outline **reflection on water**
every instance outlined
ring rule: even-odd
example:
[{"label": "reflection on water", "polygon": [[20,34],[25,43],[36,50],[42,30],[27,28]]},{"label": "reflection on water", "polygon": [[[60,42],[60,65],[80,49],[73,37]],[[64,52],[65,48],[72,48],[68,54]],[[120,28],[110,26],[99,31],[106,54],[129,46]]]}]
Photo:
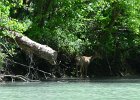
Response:
[{"label": "reflection on water", "polygon": [[0,100],[119,100],[140,100],[140,79],[96,79],[94,80],[60,80],[44,82],[24,83],[25,82],[21,83],[17,82],[18,83],[0,83]]}]

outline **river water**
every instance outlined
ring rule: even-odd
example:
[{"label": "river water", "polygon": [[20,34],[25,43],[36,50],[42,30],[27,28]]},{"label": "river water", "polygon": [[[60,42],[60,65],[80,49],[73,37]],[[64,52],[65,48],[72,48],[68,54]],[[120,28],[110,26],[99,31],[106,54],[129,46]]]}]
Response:
[{"label": "river water", "polygon": [[140,79],[120,79],[114,80],[111,79],[107,80],[97,80],[93,81],[87,80],[78,81],[80,80],[73,81],[65,80],[57,81],[41,82],[37,82],[29,83],[25,82],[5,83],[0,83],[0,100],[140,100]]}]

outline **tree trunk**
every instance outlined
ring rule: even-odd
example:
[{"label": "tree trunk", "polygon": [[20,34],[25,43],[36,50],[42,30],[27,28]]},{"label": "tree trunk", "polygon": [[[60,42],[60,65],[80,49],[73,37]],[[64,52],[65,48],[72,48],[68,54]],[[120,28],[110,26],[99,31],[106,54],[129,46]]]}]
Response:
[{"label": "tree trunk", "polygon": [[[21,34],[17,32],[13,31],[9,31],[11,30],[8,31],[14,36],[16,41],[20,48],[27,52],[33,53],[34,54],[42,58],[47,60],[49,63],[53,65],[56,64],[57,55],[57,51],[56,51],[49,47],[50,46],[40,44],[36,42]],[[7,29],[0,27],[0,30],[9,30]]]}]

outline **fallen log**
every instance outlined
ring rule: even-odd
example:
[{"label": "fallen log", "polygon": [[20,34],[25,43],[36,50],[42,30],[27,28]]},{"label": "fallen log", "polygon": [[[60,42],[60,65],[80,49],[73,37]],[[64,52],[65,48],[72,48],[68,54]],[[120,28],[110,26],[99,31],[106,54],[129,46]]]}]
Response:
[{"label": "fallen log", "polygon": [[0,27],[0,29],[1,31],[6,30],[7,30],[11,33],[14,38],[15,36],[15,39],[17,43],[21,49],[27,52],[29,52],[38,56],[48,61],[50,64],[54,65],[56,64],[57,54],[58,56],[57,51],[53,50],[53,49],[46,45],[43,45],[32,40],[26,36],[23,35],[17,32],[13,31],[10,30],[6,28]]}]

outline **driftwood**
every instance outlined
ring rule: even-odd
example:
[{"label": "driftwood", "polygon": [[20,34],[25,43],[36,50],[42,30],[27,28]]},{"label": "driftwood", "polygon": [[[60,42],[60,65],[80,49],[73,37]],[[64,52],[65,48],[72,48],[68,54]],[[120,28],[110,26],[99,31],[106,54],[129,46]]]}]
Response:
[{"label": "driftwood", "polygon": [[18,81],[31,82],[38,82],[40,80],[30,80],[30,79],[25,77],[22,75],[0,75],[0,82],[4,82],[9,81],[13,82]]},{"label": "driftwood", "polygon": [[2,31],[4,30],[8,30],[10,32],[13,37],[15,37],[15,39],[20,48],[27,52],[29,52],[38,56],[42,58],[47,60],[49,63],[54,65],[55,64],[56,64],[57,55],[57,51],[56,51],[49,47],[50,46],[40,44],[36,42],[21,34],[17,32],[13,31],[10,30],[2,27],[0,27],[1,32]]}]

